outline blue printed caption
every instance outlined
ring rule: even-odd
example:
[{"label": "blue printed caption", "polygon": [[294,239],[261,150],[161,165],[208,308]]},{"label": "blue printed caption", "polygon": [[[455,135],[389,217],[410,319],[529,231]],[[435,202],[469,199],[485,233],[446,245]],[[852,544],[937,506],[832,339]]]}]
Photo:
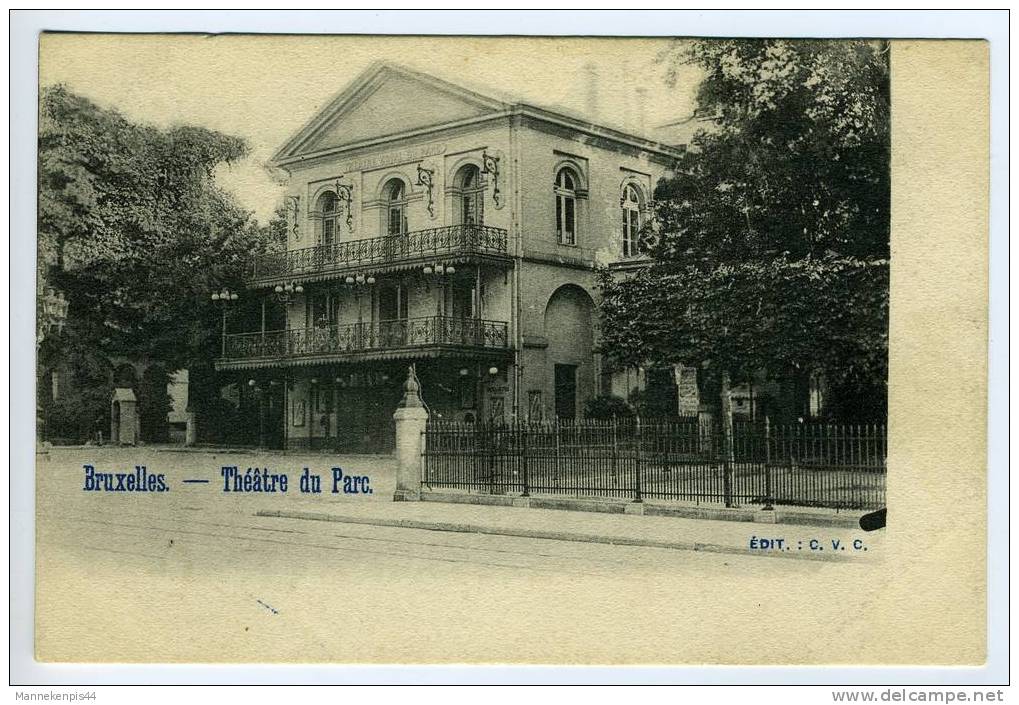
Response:
[{"label": "blue printed caption", "polygon": [[[222,466],[220,475],[223,481],[222,492],[227,493],[287,493],[292,486],[286,473],[274,473],[266,468],[251,468],[241,471],[238,466]],[[370,479],[367,475],[354,475],[345,473],[341,467],[332,467],[331,472],[331,494],[366,495],[374,494]],[[323,492],[322,476],[311,472],[306,466],[298,479],[298,492],[309,494],[319,494]],[[330,482],[324,486],[329,487]]]}]

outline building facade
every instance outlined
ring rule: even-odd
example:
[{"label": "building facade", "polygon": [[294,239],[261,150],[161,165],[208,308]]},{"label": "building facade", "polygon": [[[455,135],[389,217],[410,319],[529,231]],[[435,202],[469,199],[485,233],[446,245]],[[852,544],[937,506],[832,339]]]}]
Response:
[{"label": "building facade", "polygon": [[288,241],[286,251],[260,256],[253,261],[245,295],[260,300],[260,324],[255,331],[226,333],[217,369],[234,382],[236,394],[257,402],[263,444],[294,449],[327,448],[347,452],[383,452],[392,446],[392,418],[410,364],[414,364],[431,417],[474,422],[579,416],[586,399],[619,386],[620,379],[602,366],[597,350],[597,270],[636,254],[636,234],[647,215],[654,186],[679,154],[678,148],[533,105],[496,99],[402,67],[380,64],[368,69],[281,148],[272,163],[287,176]]}]

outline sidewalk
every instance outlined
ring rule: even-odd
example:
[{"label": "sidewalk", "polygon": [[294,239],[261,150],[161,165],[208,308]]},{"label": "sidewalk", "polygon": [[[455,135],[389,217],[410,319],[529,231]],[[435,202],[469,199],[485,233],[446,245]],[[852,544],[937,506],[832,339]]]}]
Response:
[{"label": "sidewalk", "polygon": [[274,517],[413,529],[645,547],[812,560],[847,561],[866,560],[880,555],[885,531],[867,532],[858,529],[707,520],[671,517],[607,514],[544,509],[421,502],[364,501],[315,510],[259,510],[256,516]]}]

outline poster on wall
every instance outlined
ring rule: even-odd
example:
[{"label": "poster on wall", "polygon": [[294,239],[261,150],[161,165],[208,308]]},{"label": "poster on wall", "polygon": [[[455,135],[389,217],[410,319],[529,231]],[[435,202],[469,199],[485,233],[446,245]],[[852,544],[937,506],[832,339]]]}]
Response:
[{"label": "poster on wall", "polygon": [[541,390],[528,390],[528,419],[533,422],[542,422],[544,413]]},{"label": "poster on wall", "polygon": [[680,365],[675,365],[674,374],[678,400],[678,415],[683,416],[697,416],[700,404],[697,375],[697,368]]}]

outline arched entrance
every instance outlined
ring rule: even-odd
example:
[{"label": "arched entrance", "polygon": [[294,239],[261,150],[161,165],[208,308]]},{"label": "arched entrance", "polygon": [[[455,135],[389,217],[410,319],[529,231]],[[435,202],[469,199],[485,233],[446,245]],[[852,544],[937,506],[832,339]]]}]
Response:
[{"label": "arched entrance", "polygon": [[546,337],[548,341],[547,356],[550,380],[553,391],[555,415],[561,418],[576,418],[584,401],[594,395],[594,303],[590,295],[580,286],[569,284],[560,287],[552,294],[546,306],[544,321]]}]

